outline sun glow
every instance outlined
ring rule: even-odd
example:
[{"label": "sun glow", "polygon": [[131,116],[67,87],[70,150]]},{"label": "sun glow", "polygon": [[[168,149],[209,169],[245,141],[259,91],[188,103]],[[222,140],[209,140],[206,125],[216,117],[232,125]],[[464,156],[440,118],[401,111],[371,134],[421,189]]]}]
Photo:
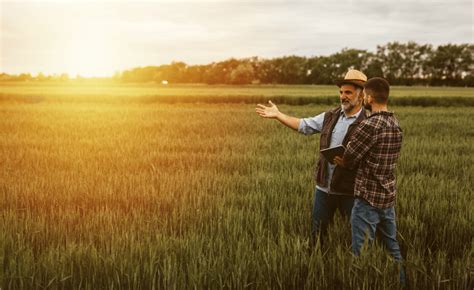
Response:
[{"label": "sun glow", "polygon": [[112,40],[107,35],[105,32],[93,27],[83,27],[74,34],[71,37],[68,42],[63,44],[63,53],[64,57],[62,66],[67,68],[67,72],[70,76],[74,76],[78,75],[87,77],[94,76],[112,76],[116,67],[116,62],[117,60],[115,56],[116,49]]}]

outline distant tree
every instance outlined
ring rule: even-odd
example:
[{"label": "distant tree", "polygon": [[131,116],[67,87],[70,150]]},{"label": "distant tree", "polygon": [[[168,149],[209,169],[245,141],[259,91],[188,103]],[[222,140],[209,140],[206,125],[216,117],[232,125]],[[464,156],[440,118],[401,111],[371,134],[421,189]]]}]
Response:
[{"label": "distant tree", "polygon": [[276,65],[275,61],[267,59],[263,59],[259,61],[259,63],[258,68],[256,72],[256,77],[261,83],[266,84],[272,84],[277,83],[277,77],[280,72],[279,73],[278,68]]},{"label": "distant tree", "polygon": [[204,81],[208,84],[221,84],[225,82],[225,74],[226,72],[224,67],[219,63],[211,63],[206,69],[204,75]]},{"label": "distant tree", "polygon": [[416,82],[420,84],[426,85],[429,83],[430,75],[430,70],[429,65],[430,59],[433,53],[433,49],[432,45],[428,44],[424,44],[426,45],[422,45],[418,46],[418,50],[419,50],[416,55],[418,63],[417,64],[419,70],[416,75],[415,73],[413,76]]},{"label": "distant tree", "polygon": [[[293,55],[267,59],[255,57],[239,59],[231,58],[226,60],[205,65],[188,65],[183,62],[173,62],[167,65],[140,67],[114,73],[113,79],[125,82],[155,82],[160,83],[165,80],[174,83],[240,84],[258,83],[267,84],[334,84],[334,80],[343,77],[347,70],[352,68],[362,70],[368,77],[381,76],[386,78],[393,84],[413,85],[418,84],[445,85],[463,85],[474,86],[474,62],[474,44],[448,44],[433,48],[430,44],[420,45],[414,42],[401,43],[397,42],[390,42],[384,45],[377,46],[375,53],[364,50],[345,48],[340,51],[328,56],[304,57]],[[27,80],[31,78],[37,80],[48,80],[52,78],[41,73],[35,79],[25,73],[18,76],[4,74],[0,75],[0,80]],[[68,79],[67,75],[59,78]]]},{"label": "distant tree", "polygon": [[11,78],[10,77],[8,74],[4,73],[0,73],[0,81],[7,81]]},{"label": "distant tree", "polygon": [[361,68],[364,73],[367,77],[371,78],[372,77],[383,77],[384,75],[383,67],[383,63],[381,59],[375,54],[370,52],[367,52],[366,57],[366,62],[362,68]]},{"label": "distant tree", "polygon": [[48,79],[41,71],[35,78],[35,80],[40,81],[44,81]]},{"label": "distant tree", "polygon": [[431,45],[419,45],[414,42],[403,43],[395,42],[386,44],[385,46],[377,46],[376,61],[382,64],[382,70],[385,77],[393,84],[412,85],[417,80],[423,81],[428,75],[428,69],[426,65],[432,51]]},{"label": "distant tree", "polygon": [[124,82],[149,82],[156,81],[156,78],[158,71],[157,67],[153,66],[149,66],[145,67],[140,67],[125,71],[122,74],[121,80]]},{"label": "distant tree", "polygon": [[349,49],[345,48],[340,52],[334,54],[330,56],[331,61],[335,64],[333,66],[334,72],[333,70],[332,74],[334,78],[343,78],[346,73],[349,69],[356,69],[361,70],[365,65],[367,61],[367,51],[363,50],[353,49]]},{"label": "distant tree", "polygon": [[244,62],[240,64],[231,72],[230,77],[230,83],[233,84],[251,84],[254,79],[254,69],[251,63],[247,62]]},{"label": "distant tree", "polygon": [[33,80],[33,76],[32,78],[31,74],[27,73],[23,73],[21,74],[14,79],[17,81],[28,81]]},{"label": "distant tree", "polygon": [[434,52],[430,60],[430,65],[432,73],[432,80],[431,84],[459,85],[463,84],[463,79],[472,76],[473,65],[474,45],[470,44],[462,44],[460,45],[450,44],[439,46]]},{"label": "distant tree", "polygon": [[308,59],[306,69],[306,83],[315,84],[327,84],[331,82],[331,78],[328,74],[328,57],[321,56],[319,57],[313,57]]},{"label": "distant tree", "polygon": [[59,80],[65,82],[63,81],[68,81],[69,79],[69,75],[66,73],[64,73],[59,76]]},{"label": "distant tree", "polygon": [[402,62],[400,68],[400,74],[399,78],[398,83],[404,85],[413,85],[417,79],[422,79],[424,75],[424,64],[426,61],[430,52],[430,46],[421,46],[413,42],[409,42],[405,44],[400,45],[402,57]]},{"label": "distant tree", "polygon": [[157,69],[159,73],[154,76],[159,76],[162,80],[159,80],[160,83],[163,79],[173,83],[179,83],[184,82],[184,79],[187,68],[187,65],[183,62],[173,62],[169,65],[163,65],[159,67]]},{"label": "distant tree", "polygon": [[236,69],[242,61],[232,58],[221,62],[212,63],[206,67],[204,75],[204,81],[209,84],[227,84],[231,82],[231,75],[232,71]]},{"label": "distant tree", "polygon": [[183,82],[190,83],[204,83],[204,76],[206,69],[207,66],[203,65],[196,65],[192,66],[188,66],[185,72],[185,76],[183,78]]},{"label": "distant tree", "polygon": [[382,64],[382,69],[384,73],[384,77],[391,83],[394,84],[400,78],[401,74],[401,68],[403,60],[403,54],[401,46],[399,42],[392,42],[394,43],[389,43],[383,46],[377,46],[377,56]]},{"label": "distant tree", "polygon": [[283,84],[299,84],[303,83],[306,78],[306,73],[305,69],[306,65],[306,57],[292,56],[283,57],[274,59],[274,65],[276,69],[277,75],[277,82]]}]

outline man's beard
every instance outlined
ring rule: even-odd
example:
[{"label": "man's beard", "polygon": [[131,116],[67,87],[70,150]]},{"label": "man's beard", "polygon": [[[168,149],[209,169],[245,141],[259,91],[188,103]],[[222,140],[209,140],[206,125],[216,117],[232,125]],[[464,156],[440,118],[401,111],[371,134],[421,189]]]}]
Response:
[{"label": "man's beard", "polygon": [[345,112],[349,112],[356,107],[359,103],[357,101],[353,103],[352,103],[349,101],[341,101],[341,109]]}]

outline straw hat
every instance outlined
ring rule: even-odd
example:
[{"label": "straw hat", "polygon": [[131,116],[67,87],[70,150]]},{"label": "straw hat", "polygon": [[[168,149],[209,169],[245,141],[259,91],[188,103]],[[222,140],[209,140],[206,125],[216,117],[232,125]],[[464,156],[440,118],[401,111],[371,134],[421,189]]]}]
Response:
[{"label": "straw hat", "polygon": [[367,76],[361,72],[357,70],[349,70],[346,74],[344,78],[344,79],[336,81],[337,86],[340,87],[344,84],[351,84],[356,86],[362,88],[367,80]]}]

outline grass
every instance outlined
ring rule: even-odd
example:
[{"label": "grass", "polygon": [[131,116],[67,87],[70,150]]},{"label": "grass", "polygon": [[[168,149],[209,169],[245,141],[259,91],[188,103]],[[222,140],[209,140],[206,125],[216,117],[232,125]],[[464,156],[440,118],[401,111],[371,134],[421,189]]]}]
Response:
[{"label": "grass", "polygon": [[[70,83],[50,83],[6,82],[0,83],[0,101],[35,102],[61,100],[71,102],[96,102],[109,103],[113,102],[166,103],[245,103],[252,104],[260,102],[265,102],[269,99],[279,103],[294,105],[317,104],[333,105],[337,100],[338,90],[337,86],[303,85],[294,86],[284,85],[257,85],[235,86],[222,85],[214,86],[196,84],[182,85],[128,84],[119,84],[110,82],[106,84],[98,83],[91,83],[79,84],[71,81]],[[400,87],[394,86],[391,93],[393,105],[408,106],[474,106],[474,88],[428,87]]]},{"label": "grass", "polygon": [[[39,102],[20,102],[17,95],[0,100],[0,212],[2,219],[0,234],[1,289],[100,289],[272,288],[345,289],[397,288],[398,278],[396,266],[379,245],[367,249],[358,260],[350,254],[350,227],[338,215],[329,232],[327,246],[311,248],[308,244],[313,187],[312,173],[319,136],[306,137],[283,127],[276,122],[259,118],[250,104],[166,103],[150,103],[128,99],[96,102],[71,96],[52,97],[45,91],[46,97]],[[401,243],[406,252],[407,273],[414,289],[463,289],[472,287],[473,258],[472,199],[474,126],[470,119],[474,112],[472,107],[427,107],[393,106],[404,130],[404,144],[398,168],[398,200],[396,209]],[[280,105],[281,111],[298,116],[312,116],[330,107],[313,105]]]}]

